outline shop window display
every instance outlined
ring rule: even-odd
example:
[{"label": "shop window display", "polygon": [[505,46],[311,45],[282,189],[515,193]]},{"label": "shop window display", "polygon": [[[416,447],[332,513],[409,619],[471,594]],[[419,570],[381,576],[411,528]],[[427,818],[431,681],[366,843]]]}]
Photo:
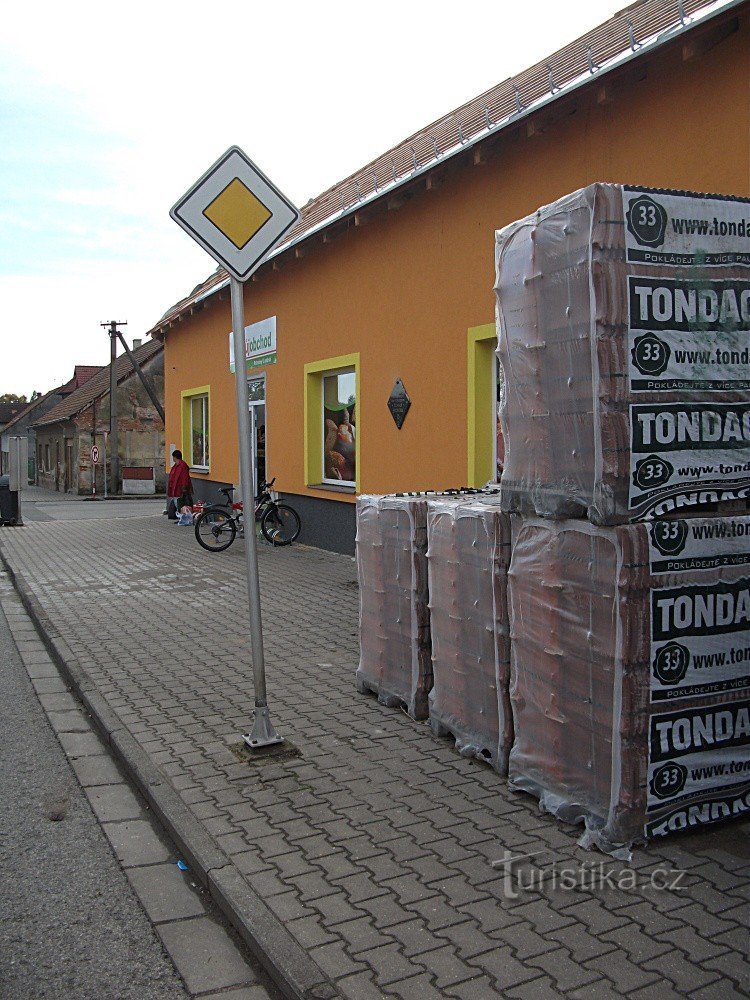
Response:
[{"label": "shop window display", "polygon": [[354,485],[356,478],[356,376],[354,371],[346,371],[323,376],[323,462],[324,482],[349,485]]}]

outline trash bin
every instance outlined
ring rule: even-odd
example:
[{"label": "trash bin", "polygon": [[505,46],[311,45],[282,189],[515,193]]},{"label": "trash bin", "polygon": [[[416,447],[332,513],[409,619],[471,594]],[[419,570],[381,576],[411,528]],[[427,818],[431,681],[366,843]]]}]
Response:
[{"label": "trash bin", "polygon": [[10,478],[8,475],[0,476],[0,525],[12,526],[16,524],[18,519],[18,491],[10,491]]}]

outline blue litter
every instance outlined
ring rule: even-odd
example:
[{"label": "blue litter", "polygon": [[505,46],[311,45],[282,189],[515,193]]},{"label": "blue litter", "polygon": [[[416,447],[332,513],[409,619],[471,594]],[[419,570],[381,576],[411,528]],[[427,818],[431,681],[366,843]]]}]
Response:
[{"label": "blue litter", "polygon": [[177,866],[180,870],[185,872],[189,870],[188,866],[186,865],[184,861],[180,860],[177,861]]}]

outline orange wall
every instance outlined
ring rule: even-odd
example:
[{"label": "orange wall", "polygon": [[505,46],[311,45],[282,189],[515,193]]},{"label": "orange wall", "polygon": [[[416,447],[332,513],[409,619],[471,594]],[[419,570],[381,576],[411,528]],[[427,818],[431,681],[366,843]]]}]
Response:
[{"label": "orange wall", "polygon": [[[360,491],[382,492],[462,485],[467,467],[467,329],[494,320],[494,230],[579,187],[598,180],[749,196],[750,188],[750,17],[743,7],[739,31],[699,58],[684,63],[680,43],[643,62],[646,79],[621,85],[608,105],[596,103],[597,84],[578,94],[577,110],[544,133],[527,138],[525,128],[501,141],[485,166],[463,166],[434,191],[421,190],[401,209],[381,214],[324,245],[316,244],[302,260],[292,259],[278,272],[267,271],[245,287],[246,323],[277,315],[278,364],[267,367],[267,466],[282,491],[339,499],[343,496],[305,487],[303,464],[303,364],[332,356],[360,352],[357,416]],[[234,380],[228,369],[229,301],[228,296],[172,328],[166,335],[167,442],[180,442],[180,391],[211,384],[211,480],[238,480]],[[413,403],[400,432],[385,405],[397,377],[401,377]]]}]

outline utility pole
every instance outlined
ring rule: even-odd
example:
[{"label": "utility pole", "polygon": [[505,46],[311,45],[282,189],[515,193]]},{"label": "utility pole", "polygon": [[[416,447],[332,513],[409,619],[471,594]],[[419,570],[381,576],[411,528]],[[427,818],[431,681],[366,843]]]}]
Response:
[{"label": "utility pole", "polygon": [[118,327],[126,326],[127,322],[110,321],[100,324],[103,328],[107,329],[110,337],[111,356],[110,369],[110,420],[109,443],[111,478],[111,492],[114,496],[119,493],[119,448],[117,418],[117,404],[116,400],[117,388],[116,362],[117,358],[117,347]]}]

